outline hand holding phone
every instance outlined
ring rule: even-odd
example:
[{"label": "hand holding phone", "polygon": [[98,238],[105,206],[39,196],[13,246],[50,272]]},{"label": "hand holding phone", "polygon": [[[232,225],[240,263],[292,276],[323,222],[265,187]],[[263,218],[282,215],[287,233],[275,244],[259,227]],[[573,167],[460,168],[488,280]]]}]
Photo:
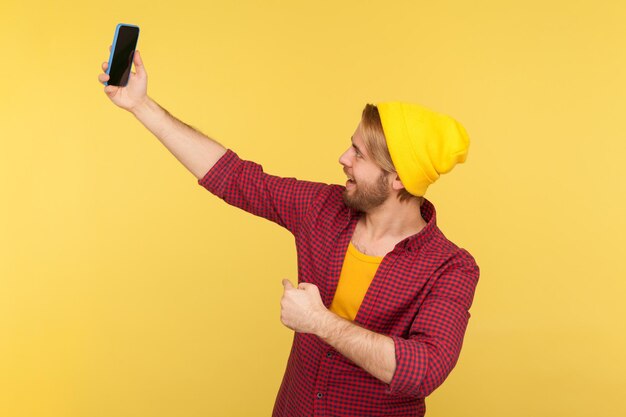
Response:
[{"label": "hand holding phone", "polygon": [[[110,56],[108,61],[103,62],[102,67],[102,72],[98,77],[99,82],[105,85],[104,91],[111,101],[118,106],[127,110],[131,111],[147,99],[147,74],[142,61],[139,51],[135,51],[138,30],[137,26],[119,24],[116,28],[113,45],[109,47]],[[137,29],[130,31],[136,35],[131,36],[130,46],[125,38],[127,34],[125,26]],[[131,67],[134,62],[135,72],[130,72]]]}]

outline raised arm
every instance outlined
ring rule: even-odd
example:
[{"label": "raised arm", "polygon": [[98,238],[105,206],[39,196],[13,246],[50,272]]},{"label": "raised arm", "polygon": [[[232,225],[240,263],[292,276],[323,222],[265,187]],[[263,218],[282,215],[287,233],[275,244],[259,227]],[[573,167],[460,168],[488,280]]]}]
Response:
[{"label": "raised arm", "polygon": [[[116,105],[132,113],[149,131],[153,133],[180,162],[198,179],[202,178],[225,153],[226,149],[222,145],[173,116],[147,95],[147,73],[143,64],[139,51],[135,51],[133,60],[135,67],[135,72],[130,75],[127,86],[121,87],[109,85],[104,87],[104,91],[110,100]],[[102,72],[97,79],[102,83],[108,82],[109,76],[105,72],[109,64],[105,61],[102,65]]]}]

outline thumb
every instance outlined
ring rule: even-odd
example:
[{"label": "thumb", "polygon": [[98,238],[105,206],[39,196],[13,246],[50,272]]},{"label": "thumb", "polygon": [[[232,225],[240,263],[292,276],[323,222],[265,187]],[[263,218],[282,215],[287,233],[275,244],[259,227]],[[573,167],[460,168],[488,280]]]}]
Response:
[{"label": "thumb", "polygon": [[287,279],[283,279],[282,282],[283,285],[285,290],[290,289],[294,289],[294,288],[291,282]]},{"label": "thumb", "polygon": [[143,76],[146,74],[146,73],[141,56],[139,50],[136,50],[134,54],[133,61],[135,66],[135,70],[138,75]]}]

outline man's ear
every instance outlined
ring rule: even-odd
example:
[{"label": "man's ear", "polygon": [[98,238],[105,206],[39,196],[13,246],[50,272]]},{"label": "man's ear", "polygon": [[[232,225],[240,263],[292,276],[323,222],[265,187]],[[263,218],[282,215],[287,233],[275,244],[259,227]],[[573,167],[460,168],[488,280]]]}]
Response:
[{"label": "man's ear", "polygon": [[399,191],[405,188],[397,173],[393,173],[394,179],[393,178],[392,185],[393,189]]}]

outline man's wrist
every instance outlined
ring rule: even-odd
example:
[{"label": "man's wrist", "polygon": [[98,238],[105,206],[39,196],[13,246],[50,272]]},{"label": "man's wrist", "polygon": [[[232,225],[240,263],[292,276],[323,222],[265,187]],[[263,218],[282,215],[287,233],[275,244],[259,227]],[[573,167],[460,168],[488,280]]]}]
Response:
[{"label": "man's wrist", "polygon": [[318,327],[315,333],[320,338],[325,341],[329,341],[340,329],[342,325],[345,320],[329,310],[325,310],[318,321]]},{"label": "man's wrist", "polygon": [[141,119],[141,116],[149,111],[150,111],[151,105],[153,104],[152,101],[149,96],[146,95],[142,100],[132,107],[128,109],[136,118]]}]

